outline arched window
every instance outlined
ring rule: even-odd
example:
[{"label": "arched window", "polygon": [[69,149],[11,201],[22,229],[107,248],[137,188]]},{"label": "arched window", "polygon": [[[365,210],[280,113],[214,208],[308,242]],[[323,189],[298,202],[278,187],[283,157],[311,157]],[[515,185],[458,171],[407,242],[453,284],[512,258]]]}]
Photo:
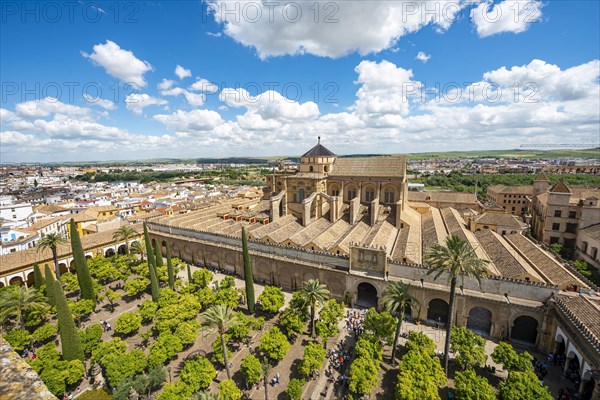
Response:
[{"label": "arched window", "polygon": [[357,193],[355,188],[352,188],[348,189],[348,200],[352,200],[356,197],[356,193]]},{"label": "arched window", "polygon": [[394,203],[395,201],[394,191],[389,189],[384,192],[384,203],[391,204],[389,203]]},{"label": "arched window", "polygon": [[305,196],[305,191],[304,189],[300,189],[299,192],[299,201],[302,202],[304,200]]},{"label": "arched window", "polygon": [[365,193],[365,200],[366,202],[370,202],[374,200],[374,190],[372,189],[367,189]]}]

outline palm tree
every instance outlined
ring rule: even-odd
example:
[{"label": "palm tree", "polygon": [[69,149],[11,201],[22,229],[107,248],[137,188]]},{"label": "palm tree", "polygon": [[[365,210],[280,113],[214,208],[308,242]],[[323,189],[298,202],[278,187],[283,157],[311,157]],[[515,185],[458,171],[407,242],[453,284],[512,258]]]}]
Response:
[{"label": "palm tree", "polygon": [[29,311],[37,310],[46,307],[46,299],[39,294],[38,290],[33,287],[31,288],[26,288],[22,286],[14,285],[7,286],[7,288],[0,292],[0,316],[3,318],[14,316],[15,322],[20,328],[24,328],[23,318],[23,314]]},{"label": "palm tree", "polygon": [[426,250],[425,263],[432,267],[426,274],[434,274],[434,280],[436,280],[445,273],[450,284],[449,305],[449,312],[448,321],[446,327],[446,333],[444,353],[444,364],[446,376],[448,376],[448,369],[450,342],[451,331],[454,321],[455,293],[457,280],[459,276],[464,283],[464,276],[476,279],[481,287],[481,279],[487,275],[486,265],[489,261],[478,258],[470,244],[459,237],[453,235],[446,238],[445,247],[437,243]]},{"label": "palm tree", "polygon": [[389,282],[383,294],[382,303],[385,309],[391,313],[399,314],[398,322],[395,334],[391,357],[392,359],[392,365],[395,365],[395,356],[398,340],[405,314],[405,310],[411,308],[413,304],[417,304],[418,302],[415,297],[409,293],[409,286],[400,281]]},{"label": "palm tree", "polygon": [[214,394],[206,391],[205,391],[198,393],[196,396],[196,400],[223,400],[223,398],[220,393],[218,393]]},{"label": "palm tree", "polygon": [[141,258],[141,261],[144,262],[144,255],[146,252],[146,248],[145,243],[142,239],[141,241],[134,241],[131,245],[131,246],[130,250],[131,254],[139,254]]},{"label": "palm tree", "polygon": [[316,305],[317,303],[321,305],[329,298],[330,292],[323,283],[321,285],[317,279],[311,279],[303,284],[303,286],[301,289],[301,295],[310,306],[311,330],[311,337],[314,338],[315,336],[315,321]]},{"label": "palm tree", "polygon": [[117,241],[117,242],[121,241],[125,241],[125,244],[126,254],[129,255],[129,246],[128,241],[130,237],[134,236],[137,232],[129,225],[122,225],[114,232],[113,236],[113,240]]},{"label": "palm tree", "polygon": [[231,308],[227,306],[218,304],[220,305],[214,305],[202,314],[205,319],[205,325],[216,329],[220,336],[223,353],[224,363],[226,368],[228,379],[231,379],[231,375],[225,339],[225,334],[229,328],[239,325],[241,322]]},{"label": "palm tree", "polygon": [[261,364],[261,370],[265,392],[265,400],[269,400],[268,394],[268,390],[269,376],[272,370],[272,367],[267,358],[265,358]]},{"label": "palm tree", "polygon": [[60,281],[60,273],[58,261],[57,248],[60,245],[66,242],[66,238],[59,233],[50,233],[41,238],[38,244],[38,251],[48,249],[50,249],[52,252],[54,262],[56,279]]}]

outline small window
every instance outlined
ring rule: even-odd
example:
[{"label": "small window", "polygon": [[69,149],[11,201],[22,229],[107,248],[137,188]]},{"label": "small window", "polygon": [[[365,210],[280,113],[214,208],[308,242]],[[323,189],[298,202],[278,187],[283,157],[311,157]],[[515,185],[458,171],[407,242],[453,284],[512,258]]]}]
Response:
[{"label": "small window", "polygon": [[569,218],[571,219],[575,219],[576,217],[576,213],[577,215],[576,211],[569,211]]},{"label": "small window", "polygon": [[354,189],[349,189],[348,192],[348,200],[353,200],[356,196],[356,190]]},{"label": "small window", "polygon": [[366,202],[370,202],[374,200],[374,191],[372,190],[367,190],[365,194],[365,198]]},{"label": "small window", "polygon": [[309,172],[313,172],[314,168],[313,170],[313,166],[310,166],[309,168]]},{"label": "small window", "polygon": [[555,244],[559,243],[559,237],[550,237],[550,244]]},{"label": "small window", "polygon": [[561,216],[561,210],[555,210],[554,213],[554,217],[560,218]]},{"label": "small window", "polygon": [[559,231],[560,229],[560,223],[553,223],[552,226],[552,230],[555,231]]}]

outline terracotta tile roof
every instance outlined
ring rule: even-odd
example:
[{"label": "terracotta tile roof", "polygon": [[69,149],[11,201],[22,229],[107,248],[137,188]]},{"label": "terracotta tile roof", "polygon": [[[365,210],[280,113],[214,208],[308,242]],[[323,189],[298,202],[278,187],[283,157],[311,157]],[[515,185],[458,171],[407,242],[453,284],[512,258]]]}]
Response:
[{"label": "terracotta tile roof", "polygon": [[494,191],[499,193],[508,194],[520,194],[533,195],[533,186],[515,186],[497,185],[493,185],[488,187],[488,191]]},{"label": "terracotta tile roof", "polygon": [[[52,252],[48,249],[38,251],[38,247],[17,252],[6,254],[0,256],[0,274],[4,274],[13,271],[18,270],[24,267],[30,266],[34,263],[38,263],[42,265],[46,263],[52,263]],[[113,236],[114,230],[100,232],[95,234],[85,235],[81,237],[82,245],[85,251],[103,245],[114,244]],[[71,254],[71,247],[68,241],[56,249],[60,259]],[[142,228],[140,224],[132,226],[136,232],[141,232]]]},{"label": "terracotta tile roof", "polygon": [[55,204],[51,204],[49,205],[44,205],[39,207],[36,211],[37,212],[49,215],[55,213],[68,211],[67,209],[59,205]]},{"label": "terracotta tile roof", "polygon": [[475,222],[479,224],[490,225],[498,225],[506,227],[512,227],[516,229],[525,229],[528,225],[521,221],[515,216],[510,214],[504,213],[500,213],[492,212],[490,213],[485,213],[475,219]]},{"label": "terracotta tile roof", "polygon": [[555,193],[566,193],[570,194],[571,192],[570,190],[562,180],[555,185],[555,186],[551,188],[550,192]]},{"label": "terracotta tile roof", "polygon": [[501,243],[502,237],[494,232],[486,229],[474,233],[476,238],[488,255],[496,268],[500,272],[501,276],[513,279],[524,279],[525,275],[529,276],[533,280],[540,282],[545,282],[538,274],[533,274],[529,271],[519,262],[520,258],[516,252],[511,252]]},{"label": "terracotta tile roof", "polygon": [[[588,296],[578,295],[576,296],[565,296],[557,300],[557,306],[574,324],[583,334],[583,338],[587,340],[598,352],[595,354],[600,354],[600,299]],[[600,360],[596,362],[600,365]]]},{"label": "terracotta tile roof", "polygon": [[358,176],[381,177],[403,177],[406,170],[406,159],[401,157],[382,157],[357,157],[337,158],[334,163],[330,176],[334,177],[339,176],[349,177]]},{"label": "terracotta tile roof", "polygon": [[536,177],[535,181],[549,181],[545,174],[542,173],[540,174]]},{"label": "terracotta tile roof", "polygon": [[579,230],[580,233],[583,233],[595,239],[600,241],[600,223],[598,224],[592,225],[585,228]]},{"label": "terracotta tile roof", "polygon": [[72,218],[76,223],[79,222],[86,222],[93,221],[97,220],[97,213],[93,212],[89,212],[89,210],[86,210],[78,214],[73,215]]},{"label": "terracotta tile roof", "polygon": [[573,285],[586,288],[588,286],[573,275],[563,266],[543,250],[536,245],[521,234],[513,234],[504,236],[513,246],[517,250],[544,276],[549,280],[549,283],[557,285],[564,291],[568,286]]},{"label": "terracotta tile roof", "polygon": [[35,231],[36,231],[52,224],[58,221],[69,221],[69,216],[64,216],[60,217],[57,217],[42,219],[33,224],[29,227],[24,229]]}]

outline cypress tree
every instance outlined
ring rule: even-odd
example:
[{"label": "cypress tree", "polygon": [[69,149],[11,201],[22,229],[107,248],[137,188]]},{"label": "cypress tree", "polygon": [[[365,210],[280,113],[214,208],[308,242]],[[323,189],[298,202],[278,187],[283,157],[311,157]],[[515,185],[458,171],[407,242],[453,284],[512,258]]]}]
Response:
[{"label": "cypress tree", "polygon": [[96,300],[96,296],[94,292],[93,281],[90,274],[78,231],[75,223],[73,219],[71,219],[70,224],[71,240],[71,244],[75,267],[82,298],[91,300],[95,302]]},{"label": "cypress tree", "polygon": [[192,276],[190,264],[187,264],[187,269],[188,281],[191,285],[192,281]]},{"label": "cypress tree", "polygon": [[48,300],[48,303],[52,306],[56,306],[56,304],[54,292],[54,287],[53,283],[55,280],[50,268],[48,264],[45,264],[45,278],[46,292],[46,296]]},{"label": "cypress tree", "polygon": [[34,285],[37,290],[39,290],[44,283],[44,279],[39,266],[36,262],[36,264],[34,264]]},{"label": "cypress tree", "polygon": [[79,360],[84,361],[84,356],[78,331],[77,330],[61,284],[59,281],[53,281],[53,291],[56,296],[57,310],[58,326],[61,339],[61,343],[63,358],[65,360]]},{"label": "cypress tree", "polygon": [[144,241],[145,241],[147,257],[149,265],[155,265],[154,256],[154,250],[152,244],[150,240],[148,231],[146,223],[143,224],[144,234]]},{"label": "cypress tree", "polygon": [[254,314],[255,304],[255,298],[254,289],[253,274],[249,256],[248,245],[245,229],[246,228],[242,227],[242,238],[243,254],[244,270],[244,274],[246,293],[246,298],[249,312]]},{"label": "cypress tree", "polygon": [[172,264],[170,249],[167,243],[166,245],[166,249],[167,265],[168,279],[169,287],[174,290],[174,286],[175,280],[174,272]]},{"label": "cypress tree", "polygon": [[146,245],[148,257],[148,262],[149,274],[151,286],[151,291],[152,299],[154,302],[158,301],[159,295],[159,286],[155,263],[155,259],[151,242],[149,236],[147,226],[144,222],[144,237]]},{"label": "cypress tree", "polygon": [[154,240],[154,246],[155,262],[156,262],[155,266],[158,267],[162,267],[164,264],[162,256],[161,245],[157,240]]}]

